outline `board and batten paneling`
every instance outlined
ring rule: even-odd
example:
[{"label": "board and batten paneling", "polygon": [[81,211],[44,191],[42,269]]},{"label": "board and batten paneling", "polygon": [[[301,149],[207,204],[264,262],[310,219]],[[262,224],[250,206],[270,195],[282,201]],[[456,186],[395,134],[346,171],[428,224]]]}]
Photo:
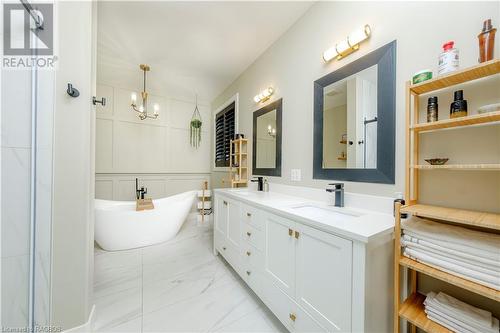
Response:
[{"label": "board and batten paneling", "polygon": [[196,189],[201,189],[204,181],[210,181],[210,175],[206,173],[194,174],[177,174],[173,173],[165,174],[140,174],[134,173],[132,174],[96,174],[96,185],[95,190],[97,199],[124,201],[130,201],[135,200],[135,178],[138,178],[140,186],[147,188],[147,196],[157,199]]},{"label": "board and batten paneling", "polygon": [[149,109],[155,102],[160,105],[160,116],[157,120],[147,119],[142,122],[130,108],[130,96],[133,91],[100,83],[97,87],[97,96],[106,98],[106,106],[97,106],[96,115],[96,174],[168,174],[172,173],[201,174],[210,172],[210,135],[211,121],[209,105],[199,104],[199,108],[203,123],[201,144],[197,149],[190,146],[190,132],[189,125],[196,102],[155,95],[149,95]]}]

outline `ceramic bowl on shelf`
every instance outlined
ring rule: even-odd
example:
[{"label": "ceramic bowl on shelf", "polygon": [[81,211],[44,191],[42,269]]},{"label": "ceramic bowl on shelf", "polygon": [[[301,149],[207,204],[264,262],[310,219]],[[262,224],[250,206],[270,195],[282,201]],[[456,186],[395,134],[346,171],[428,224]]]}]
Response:
[{"label": "ceramic bowl on shelf", "polygon": [[425,161],[432,165],[443,165],[450,159],[448,158],[434,158],[432,159],[425,159]]}]

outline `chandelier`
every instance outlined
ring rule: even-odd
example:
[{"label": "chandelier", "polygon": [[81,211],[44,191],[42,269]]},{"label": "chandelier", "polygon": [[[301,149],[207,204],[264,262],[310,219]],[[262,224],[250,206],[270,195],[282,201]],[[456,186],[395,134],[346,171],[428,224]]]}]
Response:
[{"label": "chandelier", "polygon": [[148,94],[146,91],[146,72],[150,71],[150,66],[145,64],[140,64],[140,68],[143,72],[143,91],[141,92],[142,104],[143,105],[137,106],[137,96],[135,92],[131,94],[131,106],[133,110],[138,113],[138,119],[144,120],[148,118],[153,119],[157,119],[159,115],[159,106],[156,102],[153,106],[153,115],[148,114],[147,106],[148,98]]}]

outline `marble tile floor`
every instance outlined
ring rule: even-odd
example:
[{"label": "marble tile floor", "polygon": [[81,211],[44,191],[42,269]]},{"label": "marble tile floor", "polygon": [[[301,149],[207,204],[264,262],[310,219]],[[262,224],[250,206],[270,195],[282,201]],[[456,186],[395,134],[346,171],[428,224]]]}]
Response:
[{"label": "marble tile floor", "polygon": [[145,248],[126,251],[107,252],[95,246],[94,301],[96,308],[95,332],[286,332],[285,328],[221,257],[214,257],[212,249],[213,235],[211,228],[197,227],[195,220],[188,220],[175,239],[165,243]]}]

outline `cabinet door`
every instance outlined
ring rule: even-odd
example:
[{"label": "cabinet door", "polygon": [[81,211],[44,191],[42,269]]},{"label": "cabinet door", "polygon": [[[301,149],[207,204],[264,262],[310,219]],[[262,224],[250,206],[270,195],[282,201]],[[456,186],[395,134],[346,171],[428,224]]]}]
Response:
[{"label": "cabinet door", "polygon": [[295,240],[293,231],[295,223],[289,220],[270,214],[265,214],[265,235],[264,258],[264,273],[273,283],[284,291],[290,297],[294,298],[295,282]]},{"label": "cabinet door", "polygon": [[337,331],[347,332],[351,330],[351,308],[352,242],[342,238],[302,225],[297,224],[298,237],[296,251],[296,301],[322,326],[330,332]]},{"label": "cabinet door", "polygon": [[229,200],[227,202],[228,220],[227,218],[227,237],[229,245],[232,246],[239,254],[240,234],[240,206],[238,202]]},{"label": "cabinet door", "polygon": [[215,229],[220,235],[227,236],[227,232],[228,210],[228,200],[223,197],[218,197],[216,200],[216,204],[215,219]]}]

